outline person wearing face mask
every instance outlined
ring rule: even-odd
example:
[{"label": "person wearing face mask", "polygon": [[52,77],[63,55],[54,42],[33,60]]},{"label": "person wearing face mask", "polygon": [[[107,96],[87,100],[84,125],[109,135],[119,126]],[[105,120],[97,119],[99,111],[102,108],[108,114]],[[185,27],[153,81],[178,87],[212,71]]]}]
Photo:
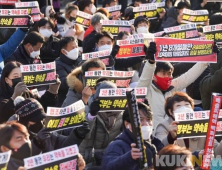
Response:
[{"label": "person wearing face mask", "polygon": [[60,107],[65,99],[68,91],[69,87],[66,80],[67,75],[81,63],[81,58],[79,55],[79,51],[76,39],[73,37],[63,37],[60,42],[61,47],[62,47],[61,51],[60,56],[57,60],[56,58],[56,71],[60,78],[61,82],[61,87],[60,85],[58,96],[59,94],[59,101],[57,106]]},{"label": "person wearing face mask", "polygon": [[5,62],[5,64],[11,61],[17,61],[25,65],[26,64],[38,64],[42,63],[42,62],[39,56],[40,54],[40,50],[43,45],[44,41],[44,37],[39,33],[34,31],[32,32],[30,32],[24,39],[22,43],[16,50]]},{"label": "person wearing face mask", "polygon": [[42,105],[45,110],[46,110],[48,106],[56,106],[57,102],[57,96],[59,87],[61,82],[58,78],[55,84],[50,84],[48,90],[40,97],[32,94],[22,80],[22,76],[21,69],[20,70],[21,63],[13,61],[6,64],[3,70],[0,82],[0,123],[7,121],[11,116],[15,114],[15,109],[14,111],[15,106],[13,102],[17,96],[22,96],[25,98],[34,98],[38,100]]},{"label": "person wearing face mask", "polygon": [[167,62],[155,62],[156,45],[155,42],[151,42],[146,54],[146,57],[148,60],[145,64],[137,86],[138,87],[147,87],[148,89],[147,95],[146,97],[149,102],[150,105],[154,114],[154,130],[157,125],[161,121],[168,118],[165,115],[164,106],[165,98],[171,95],[172,95],[172,93],[177,91],[181,91],[196,80],[203,72],[207,67],[209,65],[206,63],[198,63],[196,64],[190,69],[185,73],[178,77],[174,79],[173,78],[172,74],[173,74],[174,69],[171,63]]},{"label": "person wearing face mask", "polygon": [[24,161],[24,159],[29,157],[32,156],[32,151],[31,142],[29,138],[29,134],[25,126],[19,123],[12,121],[13,122],[8,122],[0,125],[0,134],[1,138],[0,143],[0,151],[2,152],[6,152],[10,150],[12,151],[11,154],[11,156],[7,166],[7,169],[12,170],[16,170],[23,167],[24,165],[23,159]]},{"label": "person wearing face mask", "polygon": [[[189,148],[190,151],[196,156],[201,153],[199,152],[204,149],[205,145],[206,138],[200,138],[202,137],[197,138],[177,139],[177,126],[178,122],[175,121],[175,117],[173,116],[177,113],[185,113],[183,112],[189,113],[193,113],[194,103],[193,99],[185,93],[183,92],[175,92],[175,93],[167,98],[165,104],[165,112],[168,116],[169,118],[168,119],[163,121],[157,125],[156,129],[155,134],[156,137],[161,140],[164,145],[173,144],[180,145],[178,146]],[[222,155],[222,141],[219,143],[215,138],[214,143],[214,155]]]},{"label": "person wearing face mask", "polygon": [[89,131],[89,125],[87,121],[84,122],[83,125],[72,130],[68,136],[59,135],[57,132],[50,132],[48,128],[44,128],[44,123],[43,123],[46,116],[45,112],[41,104],[36,100],[32,98],[24,99],[23,97],[19,96],[14,100],[15,108],[15,113],[18,117],[18,122],[24,125],[28,130],[30,135],[29,137],[31,141],[32,139],[32,155],[36,155],[40,153],[41,152],[43,153],[51,151],[75,144],[80,145],[85,136]]},{"label": "person wearing face mask", "polygon": [[79,10],[92,15],[96,12],[96,8],[94,4],[94,0],[79,0],[78,3]]},{"label": "person wearing face mask", "polygon": [[[125,109],[122,119],[123,121],[123,132],[117,137],[115,139],[111,144],[109,144],[104,153],[104,157],[102,161],[102,169],[111,170],[121,169],[134,170],[138,170],[138,165],[136,160],[142,155],[142,153],[139,149],[135,148],[136,144],[134,143],[132,130],[128,108]],[[146,149],[146,155],[149,168],[153,166],[153,161],[156,155],[164,146],[159,139],[155,138],[152,134],[152,113],[150,107],[142,103],[138,102],[138,106],[140,118],[141,128],[143,138]]]},{"label": "person wearing face mask", "polygon": [[133,34],[145,33],[148,34],[149,32],[149,22],[148,18],[147,18],[144,16],[138,16],[134,21],[135,32],[134,30]]}]

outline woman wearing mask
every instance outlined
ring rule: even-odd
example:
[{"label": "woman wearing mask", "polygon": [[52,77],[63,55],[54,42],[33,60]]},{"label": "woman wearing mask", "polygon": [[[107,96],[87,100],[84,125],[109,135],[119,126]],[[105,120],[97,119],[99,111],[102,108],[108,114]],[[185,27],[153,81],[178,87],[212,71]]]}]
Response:
[{"label": "woman wearing mask", "polygon": [[75,36],[76,39],[78,39],[78,45],[81,46],[82,46],[82,42],[84,37],[84,33],[85,33],[84,29],[81,25],[77,24],[75,24],[76,16],[77,18],[77,13],[79,10],[78,6],[74,5],[68,4],[66,8],[65,9],[65,13],[63,17],[65,18],[65,22],[59,22],[59,20],[57,26],[59,30],[59,31],[62,36],[65,36],[66,32],[70,30],[68,29],[73,29],[74,31],[73,35],[71,36]]},{"label": "woman wearing mask", "polygon": [[16,97],[18,96],[22,96],[25,98],[30,98],[28,97],[36,98],[43,106],[45,110],[49,106],[55,106],[57,103],[57,95],[60,84],[61,83],[59,79],[57,77],[57,81],[56,84],[50,84],[48,89],[40,98],[32,94],[22,80],[22,76],[21,69],[20,70],[21,63],[14,61],[6,64],[2,72],[0,83],[0,123],[2,123],[8,120],[15,112],[14,107],[15,109],[14,103],[13,103]]},{"label": "woman wearing mask", "polygon": [[37,26],[38,24],[38,32],[45,38],[45,42],[44,42],[42,47],[40,50],[40,57],[43,63],[53,62],[55,59],[59,57],[60,53],[60,48],[59,39],[54,36],[53,35],[54,24],[52,20],[47,18],[42,18],[42,19],[38,21]]},{"label": "woman wearing mask", "polygon": [[61,51],[60,56],[57,60],[56,58],[56,71],[61,81],[61,85],[59,89],[59,101],[57,106],[60,107],[65,99],[69,88],[67,84],[67,82],[66,78],[68,74],[78,66],[81,62],[82,60],[80,55],[79,57],[79,51],[77,41],[74,37],[63,37],[60,42],[61,48],[62,48]]},{"label": "woman wearing mask", "polygon": [[[190,149],[190,151],[194,152],[195,156],[198,152],[198,154],[204,154],[199,150],[203,150],[205,145],[205,139],[207,138],[193,138],[181,139],[177,139],[177,126],[178,122],[174,121],[175,119],[174,114],[184,112],[190,113],[194,112],[193,110],[194,106],[194,102],[192,98],[187,95],[186,93],[180,92],[175,92],[174,94],[166,99],[165,106],[165,111],[169,118],[166,120],[158,124],[156,128],[155,136],[159,139],[161,140],[164,145],[172,144],[176,144],[182,147],[185,147]],[[217,155],[222,155],[222,142],[219,143],[215,138],[214,143],[214,154]],[[196,153],[193,151],[197,151]]]},{"label": "woman wearing mask", "polygon": [[134,28],[132,28],[132,33],[134,34],[145,33],[149,33],[149,22],[148,18],[147,18],[144,16],[138,16],[134,21]]},{"label": "woman wearing mask", "polygon": [[[142,152],[137,148],[135,143],[133,143],[133,138],[132,129],[129,116],[128,108],[127,107],[122,117],[123,123],[123,131],[107,148],[104,153],[104,156],[102,162],[102,169],[111,170],[121,169],[134,170],[138,169],[137,159],[142,155]],[[154,159],[157,153],[157,151],[159,151],[163,148],[163,144],[158,139],[151,135],[152,133],[152,113],[149,107],[146,105],[142,103],[138,102],[138,108],[139,110],[142,135],[145,143],[146,149],[146,153],[148,165],[150,167],[152,167],[153,163],[153,159]]]}]

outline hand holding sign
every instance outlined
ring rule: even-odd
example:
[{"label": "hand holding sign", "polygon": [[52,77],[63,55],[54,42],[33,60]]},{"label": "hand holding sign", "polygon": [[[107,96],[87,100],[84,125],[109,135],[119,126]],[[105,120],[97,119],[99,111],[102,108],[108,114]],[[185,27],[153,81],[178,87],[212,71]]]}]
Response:
[{"label": "hand holding sign", "polygon": [[169,129],[170,134],[174,140],[175,138],[176,140],[177,135],[177,131],[178,129],[177,125],[179,122],[174,121],[170,124]]},{"label": "hand holding sign", "polygon": [[136,148],[136,144],[134,143],[132,143],[131,146],[132,150],[131,148],[131,155],[134,160],[136,160],[142,156],[142,153],[139,148]]},{"label": "hand holding sign", "polygon": [[61,82],[58,76],[58,73],[56,76],[56,83],[54,84],[50,84],[49,86],[49,90],[48,91],[53,94],[58,94],[58,91],[61,84]]},{"label": "hand holding sign", "polygon": [[83,126],[79,127],[76,128],[76,130],[78,134],[81,138],[84,138],[87,133],[89,133],[90,129],[89,127],[89,123],[86,121],[84,121],[83,124]]},{"label": "hand holding sign", "polygon": [[156,43],[154,42],[150,42],[150,45],[148,49],[146,54],[146,58],[150,60],[151,62],[155,62],[155,58],[156,48]]},{"label": "hand holding sign", "polygon": [[21,96],[23,92],[27,89],[27,86],[23,83],[25,82],[20,82],[15,86],[13,95],[12,96],[13,101],[17,96]]}]

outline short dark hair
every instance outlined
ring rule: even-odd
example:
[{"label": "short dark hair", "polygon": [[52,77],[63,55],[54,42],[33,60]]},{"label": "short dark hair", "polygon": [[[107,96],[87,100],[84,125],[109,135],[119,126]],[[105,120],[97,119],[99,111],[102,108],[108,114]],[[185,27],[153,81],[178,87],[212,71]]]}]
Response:
[{"label": "short dark hair", "polygon": [[33,46],[34,46],[38,43],[44,43],[44,37],[39,33],[35,31],[33,31],[29,33],[24,39],[23,43],[21,44],[25,45],[29,43]]},{"label": "short dark hair", "polygon": [[120,31],[122,32],[119,32],[116,38],[116,40],[122,40],[122,39],[124,35],[128,35],[129,37],[130,33],[125,31]]},{"label": "short dark hair", "polygon": [[16,68],[20,68],[21,65],[23,65],[19,62],[15,61],[10,61],[12,62],[8,62],[4,67],[2,71],[0,83],[0,88],[2,92],[2,95],[6,98],[8,97],[5,95],[11,95],[8,88],[7,89],[7,85],[5,81],[5,78],[8,77],[12,70]]},{"label": "short dark hair", "polygon": [[95,38],[96,38],[96,43],[98,43],[101,38],[106,37],[110,38],[113,42],[114,41],[113,36],[112,34],[106,31],[102,31],[102,32],[97,34]]},{"label": "short dark hair", "polygon": [[171,70],[172,70],[173,73],[174,68],[172,64],[169,62],[157,62],[156,64],[156,68],[154,74],[157,74],[157,72],[164,71],[165,72]]},{"label": "short dark hair", "polygon": [[38,24],[38,27],[40,27],[44,26],[48,23],[50,25],[51,29],[54,29],[55,26],[52,20],[45,17],[45,18],[40,19],[37,24]]},{"label": "short dark hair", "polygon": [[[183,160],[186,164],[186,158],[191,159],[192,154],[189,150],[184,147],[181,147],[177,145],[168,145],[166,146],[160,150],[156,159],[160,159],[164,161],[165,163],[167,162],[166,158],[168,155],[168,159],[171,163],[174,158],[174,162],[173,166],[172,163],[170,166],[166,164],[163,165],[160,163],[157,166],[157,162],[155,164],[154,162],[155,168],[155,170],[175,170],[177,168],[185,166],[185,165],[182,164],[181,161],[183,162]],[[164,156],[164,159],[161,158],[161,156]],[[181,158],[185,158],[183,159],[181,160]],[[181,157],[184,156],[186,157]],[[158,161],[159,162],[161,161]]]},{"label": "short dark hair", "polygon": [[27,136],[29,136],[29,134],[25,126],[19,123],[14,121],[9,121],[11,122],[4,123],[0,125],[0,134],[1,138],[0,142],[0,146],[1,146],[5,145],[3,146],[9,147],[9,143],[15,131],[18,131]]},{"label": "short dark hair", "polygon": [[212,15],[211,16],[209,19],[209,25],[214,25],[221,24],[222,22],[222,13],[216,13]]},{"label": "short dark hair", "polygon": [[168,97],[165,101],[165,112],[169,117],[171,116],[169,112],[169,110],[173,111],[173,107],[176,102],[179,102],[184,101],[189,102],[192,108],[194,108],[194,102],[192,98],[186,93],[182,92],[175,92],[172,96]]},{"label": "short dark hair", "polygon": [[116,2],[118,0],[104,0],[103,7],[107,6],[105,5],[109,5],[113,2]]},{"label": "short dark hair", "polygon": [[89,69],[94,67],[97,68],[102,68],[102,70],[105,70],[106,68],[105,64],[99,59],[97,58],[92,58],[94,59],[90,59],[83,63],[81,70],[83,75],[85,75],[85,72],[89,70]]},{"label": "short dark hair", "polygon": [[70,36],[68,37],[64,37],[60,40],[59,44],[60,42],[60,47],[62,48],[66,48],[67,44],[70,42],[75,41],[75,38]]},{"label": "short dark hair", "polygon": [[190,9],[190,4],[187,0],[184,0],[180,1],[177,5],[177,9],[181,9],[186,8]]},{"label": "short dark hair", "polygon": [[80,11],[84,11],[85,7],[90,6],[88,5],[93,4],[92,0],[81,0],[78,2],[78,6]]}]

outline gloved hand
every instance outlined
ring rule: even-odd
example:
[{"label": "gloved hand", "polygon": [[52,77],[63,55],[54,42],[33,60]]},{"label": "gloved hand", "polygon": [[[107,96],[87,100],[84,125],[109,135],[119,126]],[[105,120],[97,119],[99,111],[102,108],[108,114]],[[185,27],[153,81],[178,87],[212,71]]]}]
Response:
[{"label": "gloved hand", "polygon": [[113,57],[115,57],[116,56],[118,52],[120,47],[117,45],[115,45],[112,50],[112,51],[110,55]]},{"label": "gloved hand", "polygon": [[58,94],[58,91],[61,84],[61,82],[57,73],[56,78],[56,83],[54,84],[50,84],[49,86],[49,90],[48,91],[53,94]]},{"label": "gloved hand", "polygon": [[111,67],[115,65],[115,61],[112,55],[110,55],[109,58],[109,66]]},{"label": "gloved hand", "polygon": [[144,52],[146,56],[146,54],[148,49],[144,43]]},{"label": "gloved hand", "polygon": [[45,128],[41,129],[33,139],[33,141],[37,147],[41,149],[45,149],[45,141],[51,137],[51,136],[50,132],[48,128]]},{"label": "gloved hand", "polygon": [[220,51],[216,43],[217,42],[214,42],[213,51],[213,52],[218,54]]},{"label": "gloved hand", "polygon": [[15,86],[13,96],[12,94],[12,98],[14,101],[17,96],[21,96],[24,91],[25,91],[27,87],[24,83],[25,82],[20,82]]},{"label": "gloved hand", "polygon": [[86,121],[84,121],[83,124],[83,126],[78,127],[77,126],[76,131],[80,137],[84,138],[87,133],[89,133],[90,129],[89,127],[89,123]]},{"label": "gloved hand", "polygon": [[153,61],[155,61],[156,46],[156,43],[154,42],[150,42],[150,45],[148,49],[147,48],[146,59]]},{"label": "gloved hand", "polygon": [[28,32],[30,28],[34,23],[30,15],[28,19],[28,25],[27,23],[28,28],[19,28],[24,32]]},{"label": "gloved hand", "polygon": [[100,104],[99,106],[100,102],[97,100],[96,100],[92,102],[90,106],[90,113],[92,116],[96,116],[100,109]]}]

